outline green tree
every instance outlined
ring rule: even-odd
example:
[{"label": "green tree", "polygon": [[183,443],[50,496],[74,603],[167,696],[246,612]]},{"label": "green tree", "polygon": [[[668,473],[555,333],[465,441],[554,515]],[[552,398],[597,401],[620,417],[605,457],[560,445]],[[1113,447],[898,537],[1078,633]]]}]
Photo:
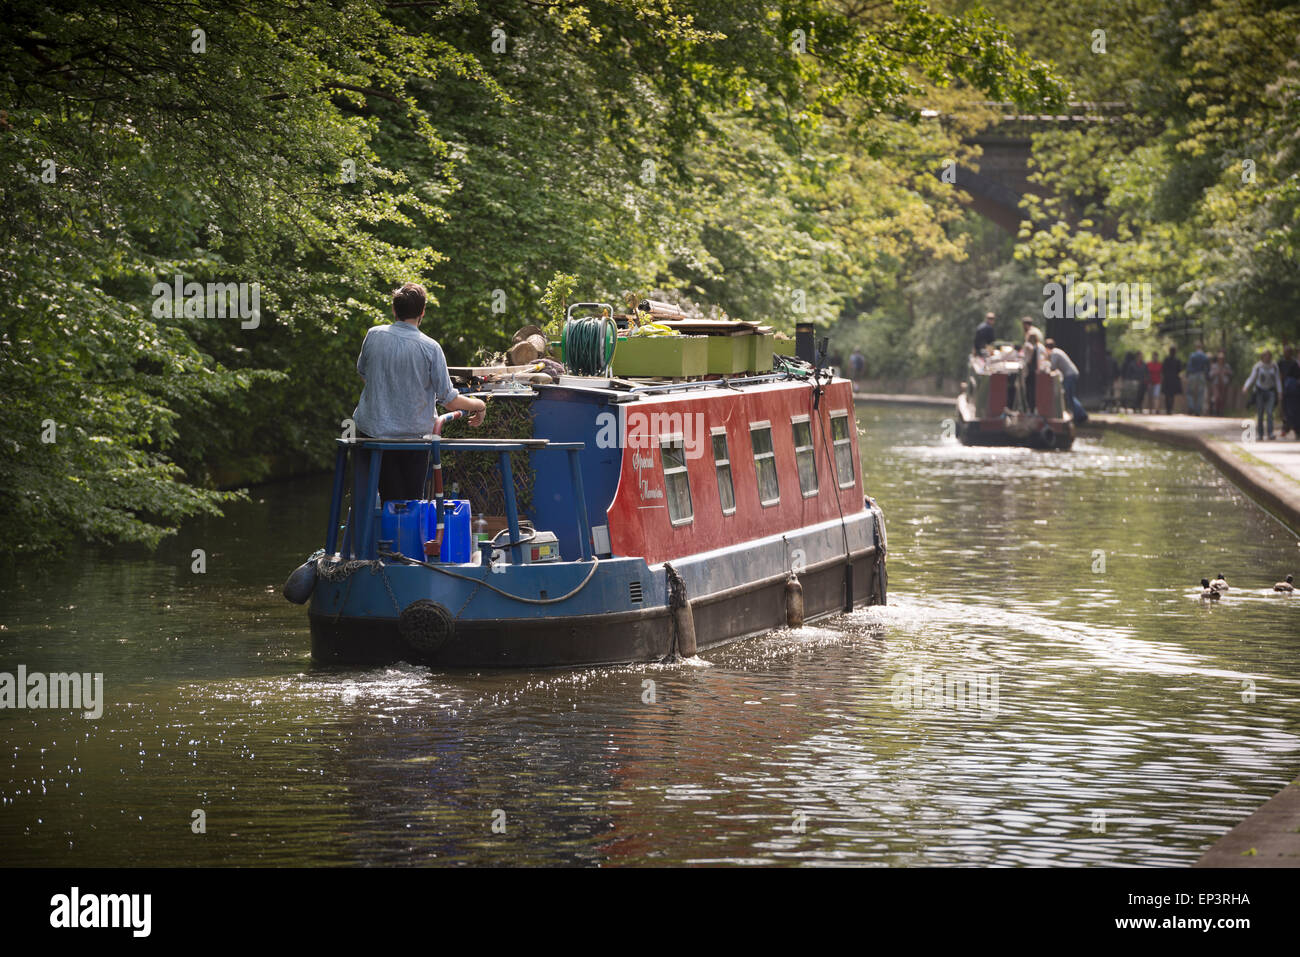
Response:
[{"label": "green tree", "polygon": [[[155,542],[188,515],[216,510],[229,496],[214,487],[321,465],[359,390],[353,364],[365,328],[387,316],[386,290],[415,277],[431,286],[430,328],[461,361],[535,317],[547,280],[571,273],[583,297],[661,286],[704,296],[733,313],[788,321],[792,290],[802,289],[816,319],[830,319],[868,282],[885,283],[893,262],[959,252],[941,227],[954,214],[906,150],[945,155],[951,145],[917,119],[927,100],[945,91],[1008,100],[1060,99],[1061,89],[1044,66],[1013,50],[1008,34],[979,9],[948,16],[914,0],[868,6],[818,0],[767,2],[472,0],[447,4],[312,0],[128,0],[110,5],[16,0],[0,26],[0,153],[7,175],[0,189],[0,271],[7,291],[0,309],[0,427],[0,512],[21,555],[77,539]],[[192,282],[258,284],[258,320],[216,314],[214,298],[191,312],[163,310],[155,286],[179,274]]]}]

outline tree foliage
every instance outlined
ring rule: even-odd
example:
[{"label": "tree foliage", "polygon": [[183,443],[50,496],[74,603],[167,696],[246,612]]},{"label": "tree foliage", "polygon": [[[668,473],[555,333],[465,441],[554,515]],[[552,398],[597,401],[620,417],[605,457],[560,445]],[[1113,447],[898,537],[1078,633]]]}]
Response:
[{"label": "tree foliage", "polygon": [[[365,328],[385,317],[387,290],[413,278],[431,287],[429,324],[455,361],[504,344],[515,327],[541,317],[541,298],[554,276],[571,274],[584,298],[655,288],[678,289],[742,316],[789,323],[801,308],[818,321],[833,318],[868,284],[888,284],[899,263],[962,254],[943,226],[960,211],[936,190],[928,165],[959,148],[953,134],[916,121],[935,96],[1058,101],[1064,89],[980,9],[943,14],[920,2],[632,0],[472,0],[383,4],[358,0],[127,0],[112,4],[16,0],[0,29],[0,142],[3,146],[0,368],[4,415],[0,457],[0,510],[21,553],[49,550],[72,538],[156,542],[186,516],[219,509],[226,484],[320,466],[360,387],[352,366]],[[222,315],[206,294],[188,310],[161,309],[156,287],[180,274],[186,282],[257,285],[258,317]]]},{"label": "tree foliage", "polygon": [[1036,175],[1052,197],[1032,204],[1033,224],[1024,231],[1019,254],[1048,279],[1072,273],[1087,279],[1152,283],[1164,330],[1192,328],[1216,337],[1294,338],[1300,297],[1300,148],[1300,7],[1266,0],[1213,0],[1191,3],[1133,0],[1120,6],[1091,1],[1071,8],[1079,21],[1113,26],[1104,56],[1075,42],[1076,60],[1061,67],[1086,96],[1122,105],[1112,121],[1075,132],[1044,134],[1035,140]]}]

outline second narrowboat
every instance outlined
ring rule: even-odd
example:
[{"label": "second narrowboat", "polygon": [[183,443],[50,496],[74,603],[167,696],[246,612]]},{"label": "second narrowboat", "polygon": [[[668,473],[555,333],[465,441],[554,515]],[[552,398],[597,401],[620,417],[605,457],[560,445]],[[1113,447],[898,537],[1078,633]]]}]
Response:
[{"label": "second narrowboat", "polygon": [[1020,445],[1034,448],[1066,450],[1072,446],[1075,435],[1074,418],[1066,403],[1061,374],[1050,368],[1041,349],[1030,347],[1020,351],[1002,343],[985,354],[973,354],[970,358],[967,378],[956,401],[956,435],[965,445]]}]

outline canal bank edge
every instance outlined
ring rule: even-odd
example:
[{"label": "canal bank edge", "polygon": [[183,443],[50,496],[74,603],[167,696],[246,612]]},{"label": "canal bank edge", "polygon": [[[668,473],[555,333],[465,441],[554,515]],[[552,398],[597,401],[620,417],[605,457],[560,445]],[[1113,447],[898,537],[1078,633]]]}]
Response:
[{"label": "canal bank edge", "polygon": [[1288,527],[1295,534],[1300,535],[1300,482],[1276,468],[1256,459],[1243,449],[1240,441],[1232,442],[1201,433],[1166,426],[1162,423],[1136,422],[1123,415],[1097,413],[1090,416],[1087,428],[1095,427],[1108,428],[1200,452],[1215,465],[1258,504]]},{"label": "canal bank edge", "polygon": [[868,404],[879,403],[922,406],[945,407],[955,410],[956,398],[929,395],[909,394],[864,393],[854,391],[854,401],[858,404]]},{"label": "canal bank edge", "polygon": [[[1277,518],[1294,534],[1300,535],[1300,477],[1292,477],[1272,466],[1255,459],[1235,442],[1183,429],[1167,427],[1165,423],[1134,422],[1127,416],[1094,412],[1083,429],[1106,428],[1200,452],[1260,506]],[[872,393],[855,393],[855,403],[864,404],[882,403],[934,407],[955,407],[956,398],[927,395],[895,395]]]},{"label": "canal bank edge", "polygon": [[1296,779],[1212,845],[1194,866],[1202,868],[1283,867],[1300,867],[1300,779]]}]

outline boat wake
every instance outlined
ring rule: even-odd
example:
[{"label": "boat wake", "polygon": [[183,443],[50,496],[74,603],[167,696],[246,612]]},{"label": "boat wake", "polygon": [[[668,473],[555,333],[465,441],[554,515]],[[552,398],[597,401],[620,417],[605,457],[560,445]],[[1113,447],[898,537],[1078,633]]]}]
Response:
[{"label": "boat wake", "polygon": [[[1008,667],[1042,661],[1044,642],[1087,653],[1087,658],[1062,657],[1058,662],[1066,667],[1091,668],[1102,662],[1108,669],[1153,674],[1209,677],[1234,681],[1253,680],[1259,677],[1248,672],[1214,667],[1202,657],[1177,644],[1139,638],[1135,629],[1122,626],[1063,620],[1026,612],[1008,610],[992,606],[930,598],[921,599],[894,590],[888,605],[863,608],[843,616],[842,621],[885,624],[893,646],[912,643],[919,648],[937,639],[962,649],[974,665]],[[1284,683],[1300,685],[1299,678]]]}]

